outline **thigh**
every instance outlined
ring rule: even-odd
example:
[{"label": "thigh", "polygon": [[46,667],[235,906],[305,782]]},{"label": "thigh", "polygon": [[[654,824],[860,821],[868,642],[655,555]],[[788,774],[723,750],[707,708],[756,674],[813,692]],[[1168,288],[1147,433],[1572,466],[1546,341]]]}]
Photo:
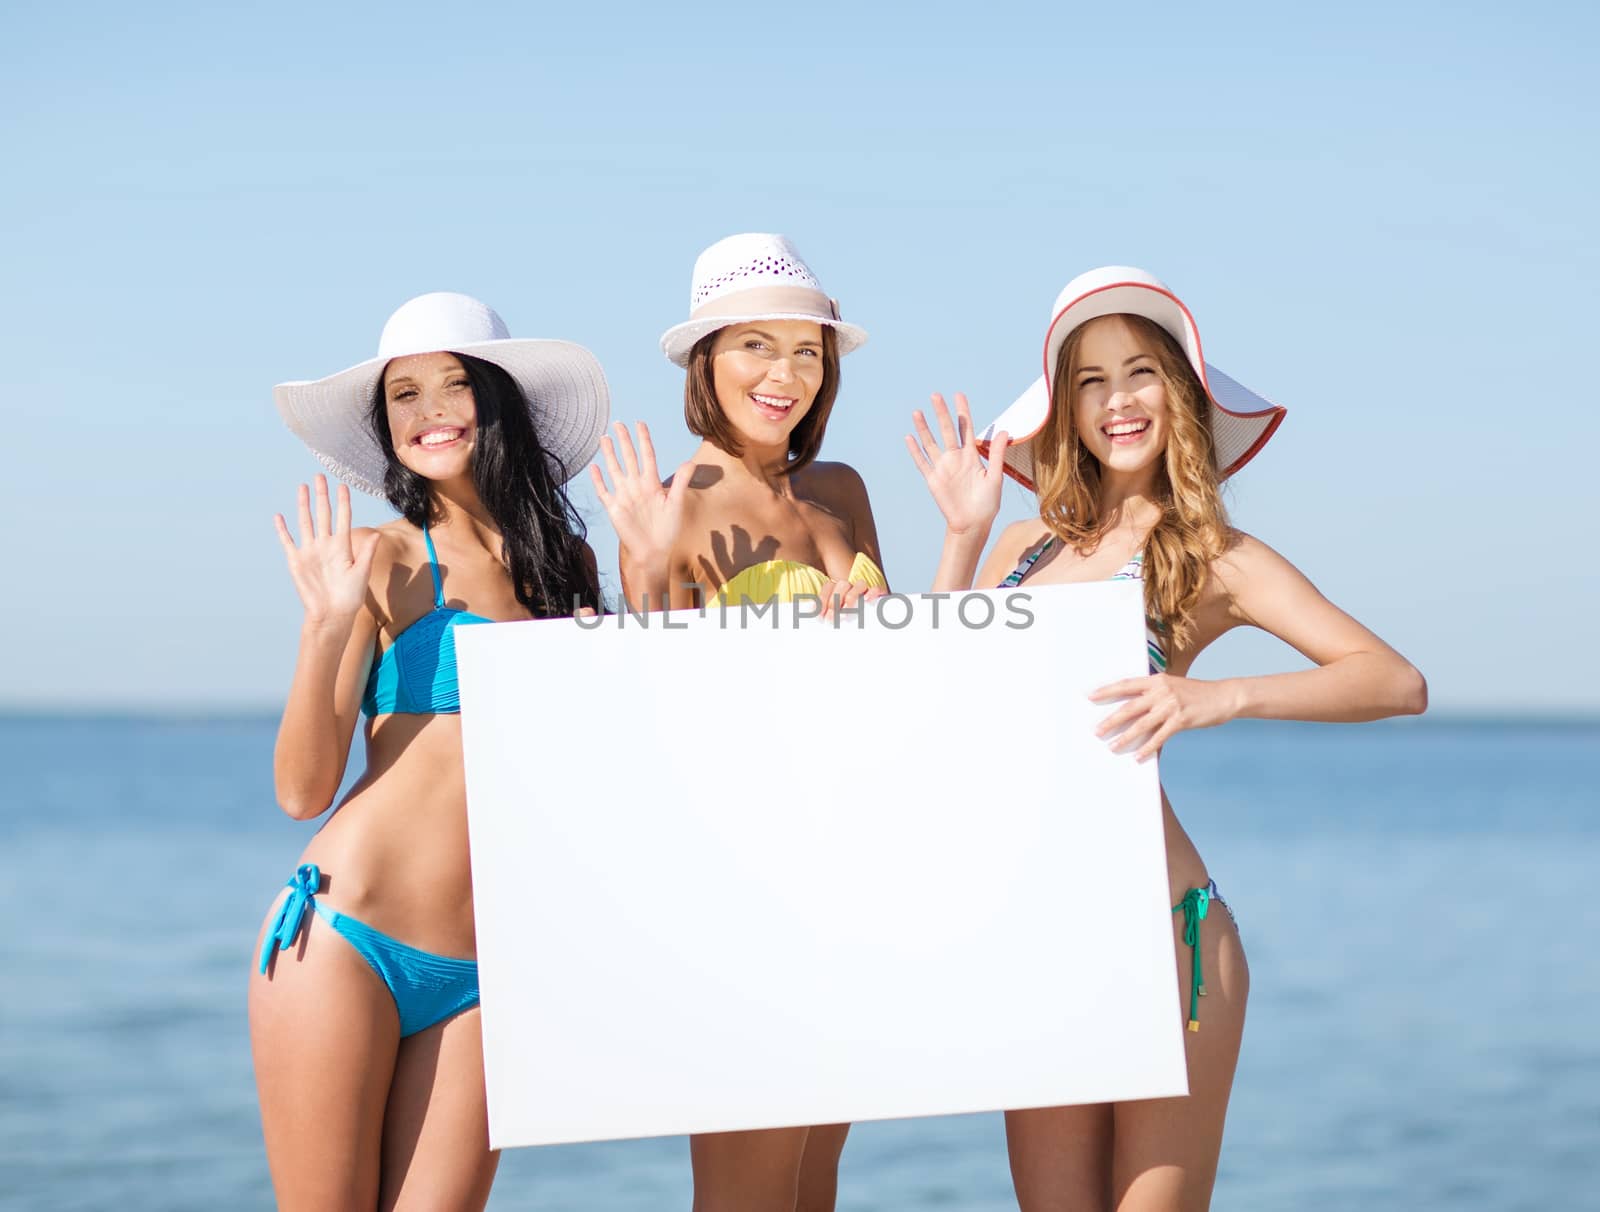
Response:
[{"label": "thigh", "polygon": [[383,1130],[382,1209],[479,1210],[487,1203],[499,1155],[489,1148],[481,1033],[481,1012],[474,1006],[400,1042]]},{"label": "thigh", "polygon": [[275,953],[266,976],[252,966],[248,995],[251,1042],[268,1163],[279,1208],[287,1211],[373,1209],[378,1199],[382,1123],[398,1039],[398,1017],[386,986],[352,947],[309,909],[300,935],[293,948]]},{"label": "thigh", "polygon": [[1106,1104],[1008,1111],[1006,1115],[1007,1144],[1014,1186],[1021,1212],[1102,1212],[1110,1207],[1112,1108]]},{"label": "thigh", "polygon": [[[1199,1031],[1184,1031],[1189,1091],[1188,1097],[1116,1104],[1113,1131],[1113,1188],[1119,1212],[1202,1210],[1209,1207],[1222,1142],[1225,1117],[1241,1042],[1249,984],[1249,973],[1237,929],[1225,907],[1216,904],[1201,927],[1204,996],[1198,1001]],[[1178,959],[1181,1021],[1187,1023],[1192,964],[1190,949],[1181,942],[1181,921],[1178,917],[1175,936]]]},{"label": "thigh", "polygon": [[834,1212],[836,1202],[839,1160],[850,1128],[849,1124],[816,1125],[808,1129],[798,1179],[798,1192],[794,1212]]},{"label": "thigh", "polygon": [[694,1184],[693,1212],[793,1212],[798,1194],[798,1178],[809,1129],[793,1128],[693,1135],[690,1139]]}]

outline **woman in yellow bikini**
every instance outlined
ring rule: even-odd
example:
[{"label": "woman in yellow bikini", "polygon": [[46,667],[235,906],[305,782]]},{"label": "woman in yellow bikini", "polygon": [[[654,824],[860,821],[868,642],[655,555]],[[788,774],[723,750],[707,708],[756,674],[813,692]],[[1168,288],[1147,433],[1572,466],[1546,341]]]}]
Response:
[{"label": "woman in yellow bikini", "polygon": [[[1283,413],[1204,362],[1194,318],[1164,285],[1142,270],[1108,266],[1074,278],[1058,297],[1045,343],[1045,375],[990,427],[987,470],[962,396],[955,417],[934,397],[941,443],[918,412],[909,445],[948,524],[935,590],[1063,584],[1117,578],[1140,579],[1144,586],[1150,675],[1103,687],[1094,697],[1109,706],[1100,733],[1117,750],[1148,761],[1174,733],[1244,717],[1353,722],[1424,711],[1427,687],[1417,670],[1373,633],[1327,600],[1282,556],[1227,523],[1219,484],[1262,449]],[[1220,904],[1209,870],[1163,794],[1162,808],[1190,1094],[1183,1098],[1011,1111],[1006,1120],[1015,1189],[1023,1212],[1064,1209],[1191,1210],[1209,1206],[1244,1019],[1250,976],[1231,912],[1207,912]],[[1262,628],[1296,648],[1317,667],[1298,672],[1214,681],[1189,677],[1192,661],[1220,635],[1245,624]],[[998,509],[1002,468],[1038,494],[1039,515],[1005,529],[979,569],[979,560]],[[1071,786],[1070,770],[1035,769],[1034,781]]]},{"label": "woman in yellow bikini", "polygon": [[[887,588],[867,493],[859,475],[845,464],[816,461],[840,383],[839,358],[865,341],[865,331],[840,319],[838,309],[786,237],[749,233],[726,238],[703,252],[694,266],[690,319],[666,332],[660,344],[670,361],[686,369],[685,418],[702,443],[667,483],[661,483],[648,429],[639,423],[637,451],[624,425],[602,440],[601,453],[613,485],[592,465],[594,487],[619,536],[624,597],[634,611],[773,601],[811,594],[844,609]],[[825,1212],[834,1206],[837,1166],[848,1125],[695,1135],[691,1140],[696,1212]]]}]

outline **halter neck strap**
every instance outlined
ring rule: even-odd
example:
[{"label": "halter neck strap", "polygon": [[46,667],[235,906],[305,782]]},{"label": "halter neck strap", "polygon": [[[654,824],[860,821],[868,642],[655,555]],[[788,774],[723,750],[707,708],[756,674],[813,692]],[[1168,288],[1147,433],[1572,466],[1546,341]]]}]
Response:
[{"label": "halter neck strap", "polygon": [[422,528],[430,564],[430,568],[435,589],[435,609],[442,608],[445,604],[442,584],[442,580],[435,548],[428,526],[425,522]]}]

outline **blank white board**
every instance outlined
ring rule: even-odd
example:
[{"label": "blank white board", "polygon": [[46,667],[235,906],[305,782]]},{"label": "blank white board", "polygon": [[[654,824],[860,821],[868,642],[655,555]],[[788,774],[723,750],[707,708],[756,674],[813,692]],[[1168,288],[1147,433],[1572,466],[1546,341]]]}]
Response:
[{"label": "blank white board", "polygon": [[809,607],[514,623],[457,630],[491,1143],[498,1147],[837,1122],[1180,1095],[1187,1092],[1156,767],[1113,752],[1092,731],[1110,709],[1087,701],[1092,688],[1147,672],[1142,603],[1137,581],[943,597],[888,597],[836,625],[809,617]]}]

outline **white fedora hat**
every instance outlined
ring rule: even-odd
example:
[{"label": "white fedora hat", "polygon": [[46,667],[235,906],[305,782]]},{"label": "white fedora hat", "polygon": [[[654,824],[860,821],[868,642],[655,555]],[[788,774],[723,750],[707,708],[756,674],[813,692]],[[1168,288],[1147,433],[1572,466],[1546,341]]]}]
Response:
[{"label": "white fedora hat", "polygon": [[609,416],[609,393],[599,362],[589,351],[574,343],[547,339],[512,339],[502,318],[484,303],[463,294],[440,292],[413,297],[393,313],[382,330],[377,356],[322,380],[285,382],[274,388],[274,401],[288,426],[335,476],[370,494],[382,496],[387,461],[366,420],[385,367],[393,358],[438,351],[464,354],[496,364],[512,376],[526,398],[541,447],[560,464],[567,479],[583,470],[595,451]]},{"label": "white fedora hat", "polygon": [[700,253],[693,269],[689,320],[672,327],[661,337],[661,349],[674,364],[685,367],[691,348],[707,334],[736,323],[765,320],[809,320],[833,327],[837,334],[839,354],[849,353],[868,339],[865,330],[841,320],[837,302],[829,297],[787,236],[749,232],[724,238]]},{"label": "white fedora hat", "polygon": [[1226,478],[1244,466],[1264,445],[1282,421],[1286,410],[1248,389],[1204,360],[1198,329],[1188,309],[1167,286],[1146,271],[1126,266],[1107,266],[1088,271],[1069,282],[1056,299],[1044,346],[1044,373],[978,436],[978,444],[986,454],[989,440],[1002,429],[1011,436],[1004,470],[1028,488],[1034,488],[1032,439],[1040,432],[1050,413],[1050,386],[1060,351],[1070,332],[1090,320],[1113,314],[1132,314],[1147,318],[1165,330],[1183,350],[1208,395],[1219,478]]}]

